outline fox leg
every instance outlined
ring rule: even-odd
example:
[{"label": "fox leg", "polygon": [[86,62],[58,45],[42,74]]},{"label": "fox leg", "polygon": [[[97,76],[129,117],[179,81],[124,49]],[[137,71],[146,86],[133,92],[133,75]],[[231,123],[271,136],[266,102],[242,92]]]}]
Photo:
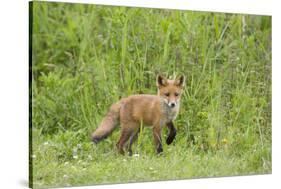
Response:
[{"label": "fox leg", "polygon": [[133,136],[136,130],[137,127],[138,129],[138,123],[137,123],[133,121],[121,121],[121,135],[119,140],[117,144],[117,148],[120,153],[123,154],[125,153],[124,148],[125,150],[125,146],[130,138],[132,137],[130,136]]},{"label": "fox leg", "polygon": [[132,157],[132,144],[137,140],[139,132],[140,132],[140,129],[139,129],[133,133],[130,137],[128,149],[130,157],[131,155]]},{"label": "fox leg", "polygon": [[166,140],[166,143],[169,145],[172,143],[176,135],[176,128],[174,126],[173,122],[170,122],[166,124],[169,130],[169,134]]},{"label": "fox leg", "polygon": [[124,152],[124,147],[126,143],[130,137],[132,133],[133,132],[128,129],[122,129],[121,131],[121,135],[119,140],[117,144],[116,145],[119,153],[123,155],[124,155],[125,151]]},{"label": "fox leg", "polygon": [[156,148],[156,150],[158,154],[162,152],[163,152],[162,144],[161,133],[161,128],[158,124],[157,126],[154,126],[153,131],[154,140]]}]

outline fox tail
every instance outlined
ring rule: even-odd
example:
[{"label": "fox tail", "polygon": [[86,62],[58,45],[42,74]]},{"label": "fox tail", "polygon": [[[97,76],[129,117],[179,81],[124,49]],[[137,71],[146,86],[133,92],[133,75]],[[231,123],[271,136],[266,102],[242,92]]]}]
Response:
[{"label": "fox tail", "polygon": [[111,106],[106,116],[105,116],[100,124],[96,130],[92,135],[92,141],[97,144],[99,142],[103,139],[110,135],[111,133],[117,125],[119,121],[120,114],[121,102],[117,102]]}]

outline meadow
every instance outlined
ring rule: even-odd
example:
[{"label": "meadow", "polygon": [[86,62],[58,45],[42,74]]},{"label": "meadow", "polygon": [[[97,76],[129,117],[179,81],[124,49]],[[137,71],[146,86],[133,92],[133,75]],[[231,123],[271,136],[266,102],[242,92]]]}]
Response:
[{"label": "meadow", "polygon": [[[58,3],[33,2],[30,7],[30,131],[30,186],[38,188],[149,181],[258,174],[270,174],[272,169],[271,154],[271,44],[271,17],[265,16],[216,13],[175,10],[168,10]],[[172,78],[179,74],[184,74],[187,79],[181,102],[181,109],[175,123],[178,132],[175,141],[169,146],[163,143],[164,153],[156,156],[151,129],[145,128],[133,148],[133,156],[118,154],[115,145],[119,137],[119,126],[109,138],[96,145],[91,142],[90,135],[98,125],[112,103],[131,94],[156,94],[156,76],[159,72]],[[168,128],[164,128],[162,139],[166,138]]]}]

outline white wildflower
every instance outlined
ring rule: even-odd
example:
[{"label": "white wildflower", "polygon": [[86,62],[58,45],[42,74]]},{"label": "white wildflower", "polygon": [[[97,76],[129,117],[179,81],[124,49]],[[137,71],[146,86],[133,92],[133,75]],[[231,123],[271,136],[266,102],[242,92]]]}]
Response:
[{"label": "white wildflower", "polygon": [[139,154],[135,154],[132,156],[136,157],[139,157]]},{"label": "white wildflower", "polygon": [[68,175],[63,175],[63,178],[66,179],[68,178]]}]

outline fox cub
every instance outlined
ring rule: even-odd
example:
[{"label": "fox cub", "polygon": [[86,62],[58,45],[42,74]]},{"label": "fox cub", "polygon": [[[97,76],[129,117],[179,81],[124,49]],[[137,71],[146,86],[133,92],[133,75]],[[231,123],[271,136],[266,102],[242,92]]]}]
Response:
[{"label": "fox cub", "polygon": [[[139,95],[133,95],[122,99],[111,106],[107,114],[103,119],[96,131],[92,135],[92,141],[96,143],[105,138],[110,134],[120,121],[121,127],[121,135],[116,147],[121,154],[125,154],[125,148],[129,150],[129,155],[132,155],[132,144],[137,139],[141,124],[152,127],[154,140],[157,153],[161,153],[163,150],[162,146],[161,133],[163,126],[168,126],[169,132],[166,142],[168,145],[172,143],[176,135],[176,130],[173,123],[179,111],[180,105],[180,100],[186,78],[182,75],[173,80],[167,79],[159,74],[156,79],[156,82],[158,90],[158,95],[149,95],[145,94]],[[126,145],[128,141],[128,146]]]}]

